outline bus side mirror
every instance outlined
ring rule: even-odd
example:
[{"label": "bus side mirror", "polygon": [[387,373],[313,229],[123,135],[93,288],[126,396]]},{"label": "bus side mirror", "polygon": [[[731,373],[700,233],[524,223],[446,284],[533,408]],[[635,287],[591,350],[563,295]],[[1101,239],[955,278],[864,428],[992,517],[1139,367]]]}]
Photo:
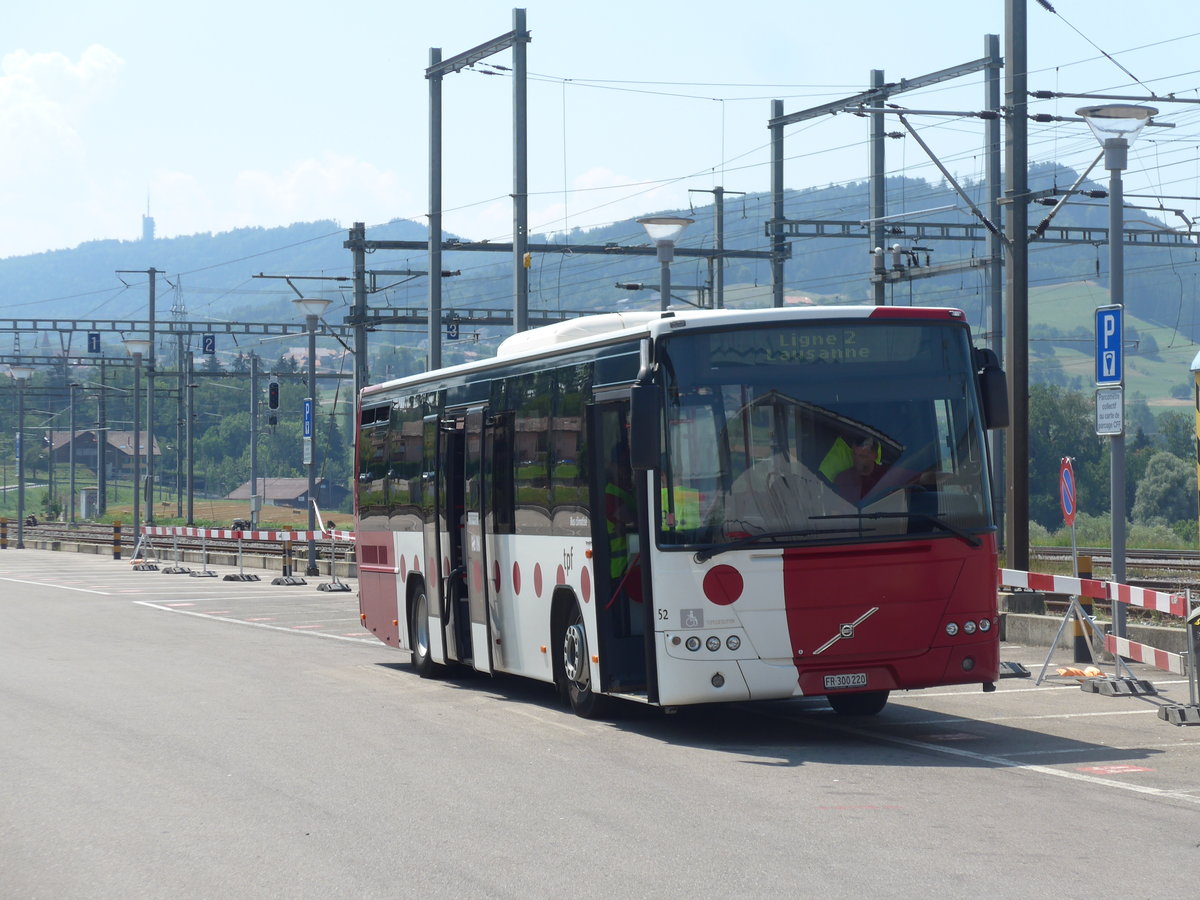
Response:
[{"label": "bus side mirror", "polygon": [[1008,388],[1005,374],[994,351],[976,348],[974,352],[985,427],[989,429],[1006,428],[1010,425],[1008,398]]},{"label": "bus side mirror", "polygon": [[630,454],[632,467],[636,470],[647,470],[655,467],[659,464],[660,446],[659,425],[661,418],[658,387],[652,382],[634,384],[631,390],[630,419]]}]

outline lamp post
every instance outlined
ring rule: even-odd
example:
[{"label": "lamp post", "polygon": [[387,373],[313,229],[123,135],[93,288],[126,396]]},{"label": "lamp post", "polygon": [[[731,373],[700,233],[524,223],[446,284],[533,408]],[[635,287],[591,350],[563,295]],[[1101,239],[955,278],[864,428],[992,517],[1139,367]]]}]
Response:
[{"label": "lamp post", "polygon": [[14,365],[10,367],[10,374],[17,381],[18,389],[18,427],[16,439],[16,446],[18,490],[17,538],[16,549],[24,549],[25,491],[24,458],[24,395],[25,383],[33,374],[32,366]]},{"label": "lamp post", "polygon": [[666,311],[670,304],[671,289],[670,280],[670,264],[673,259],[676,242],[686,228],[695,221],[691,218],[671,216],[653,216],[636,219],[644,227],[650,239],[654,241],[657,249],[657,256],[660,266],[660,309]]},{"label": "lamp post", "polygon": [[[1085,120],[1104,150],[1104,164],[1109,173],[1109,226],[1108,230],[1110,282],[1110,304],[1121,308],[1117,314],[1123,314],[1124,273],[1123,234],[1123,188],[1121,172],[1127,167],[1128,149],[1149,119],[1158,112],[1156,108],[1123,104],[1110,104],[1079,108],[1076,113]],[[1116,386],[1120,388],[1120,433],[1110,435],[1110,483],[1112,579],[1118,583],[1125,583],[1126,573],[1124,396],[1123,372]],[[1119,637],[1126,636],[1126,612],[1123,604],[1113,603],[1113,632]]]},{"label": "lamp post", "polygon": [[306,414],[304,424],[303,448],[304,460],[307,468],[308,532],[306,575],[311,576],[319,575],[316,552],[315,533],[317,528],[316,509],[313,501],[316,495],[315,428],[316,406],[316,333],[320,316],[324,313],[332,301],[321,298],[299,298],[292,301],[304,313],[308,342],[307,364],[309,396],[306,401]]},{"label": "lamp post", "polygon": [[145,339],[129,338],[123,340],[124,346],[135,362],[133,397],[133,531],[134,553],[136,557],[140,549],[141,512],[140,508],[141,494],[141,410],[140,405],[142,360],[151,347],[151,342]]}]

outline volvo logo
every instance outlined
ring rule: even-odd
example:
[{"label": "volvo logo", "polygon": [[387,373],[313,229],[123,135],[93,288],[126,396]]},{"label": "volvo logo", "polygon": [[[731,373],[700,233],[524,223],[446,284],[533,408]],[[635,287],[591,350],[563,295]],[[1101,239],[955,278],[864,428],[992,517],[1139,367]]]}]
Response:
[{"label": "volvo logo", "polygon": [[856,634],[856,628],[874,614],[879,611],[879,607],[872,607],[853,622],[841,624],[836,635],[835,635],[815,651],[813,655],[818,655],[827,650],[840,640],[847,639],[845,640],[853,639]]}]

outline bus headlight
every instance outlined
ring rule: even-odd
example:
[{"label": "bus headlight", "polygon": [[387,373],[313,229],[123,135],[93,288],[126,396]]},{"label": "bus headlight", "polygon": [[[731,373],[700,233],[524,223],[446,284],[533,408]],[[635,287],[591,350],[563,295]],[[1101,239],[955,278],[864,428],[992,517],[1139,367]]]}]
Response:
[{"label": "bus headlight", "polygon": [[990,619],[984,619],[979,621],[979,630],[985,633],[990,631],[991,627],[991,623]]},{"label": "bus headlight", "polygon": [[695,652],[700,648],[701,643],[699,637],[693,635],[686,640],[685,645],[688,650]]},{"label": "bus headlight", "polygon": [[726,640],[726,647],[731,651],[737,651],[740,647],[740,638],[736,635],[730,635]]},{"label": "bus headlight", "polygon": [[959,629],[957,624],[953,622],[946,623],[945,630],[948,636],[954,636],[958,633]]},{"label": "bus headlight", "polygon": [[714,652],[720,649],[721,645],[721,641],[719,637],[715,636],[709,636],[706,641],[706,646],[709,651]]},{"label": "bus headlight", "polygon": [[970,635],[975,633],[977,627],[975,621],[968,620],[963,624],[963,629],[966,634]]}]

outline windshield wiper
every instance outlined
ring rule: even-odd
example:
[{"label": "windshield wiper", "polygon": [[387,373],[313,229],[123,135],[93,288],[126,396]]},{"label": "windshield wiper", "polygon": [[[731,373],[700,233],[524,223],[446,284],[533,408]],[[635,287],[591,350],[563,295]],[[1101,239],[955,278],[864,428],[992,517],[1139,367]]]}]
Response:
[{"label": "windshield wiper", "polygon": [[854,514],[813,516],[814,519],[874,519],[897,518],[916,518],[924,520],[962,540],[972,547],[978,547],[982,543],[980,539],[932,514],[921,512],[879,512],[861,513]]},{"label": "windshield wiper", "polygon": [[[815,535],[829,535],[845,533],[859,533],[864,529],[856,528],[854,529],[821,529],[787,530],[761,533],[700,550],[696,552],[694,558],[697,563],[703,563],[717,555],[729,551],[756,544],[762,541],[778,538],[794,538],[807,537]],[[832,516],[813,517],[816,518],[837,518]]]}]

